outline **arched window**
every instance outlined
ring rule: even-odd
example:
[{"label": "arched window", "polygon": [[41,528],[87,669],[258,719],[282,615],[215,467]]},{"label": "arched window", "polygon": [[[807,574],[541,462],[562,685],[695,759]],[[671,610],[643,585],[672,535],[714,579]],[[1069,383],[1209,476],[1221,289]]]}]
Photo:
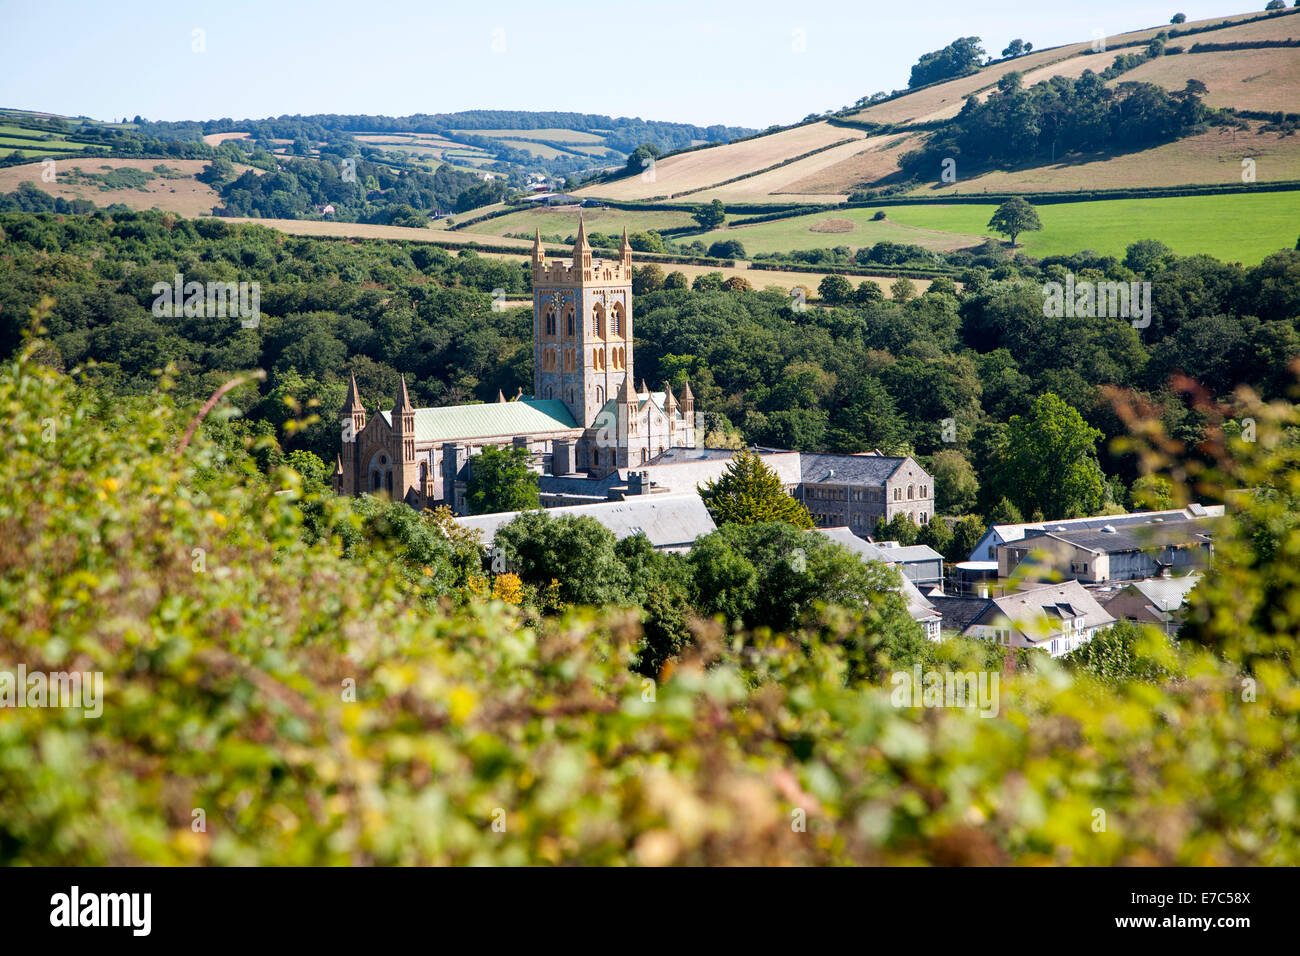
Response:
[{"label": "arched window", "polygon": [[603,337],[605,333],[605,311],[603,305],[598,303],[593,307],[592,322],[592,334],[599,337]]},{"label": "arched window", "polygon": [[598,405],[604,405],[605,401],[605,395],[603,386],[596,386],[596,401]]},{"label": "arched window", "polygon": [[545,335],[556,335],[556,317],[553,305],[548,304],[545,308],[543,314]]},{"label": "arched window", "polygon": [[554,399],[554,390],[552,386],[548,385],[545,389],[544,397],[548,400]]},{"label": "arched window", "polygon": [[611,333],[615,336],[623,336],[624,332],[623,316],[623,307],[621,303],[616,303],[612,306],[611,313]]},{"label": "arched window", "polygon": [[914,500],[914,486],[909,485],[907,491],[907,500]]},{"label": "arched window", "polygon": [[574,334],[575,316],[575,308],[570,304],[565,311],[565,319],[568,335],[572,336]]},{"label": "arched window", "polygon": [[640,455],[641,459],[641,463],[644,464],[648,461],[648,448],[642,448]]}]

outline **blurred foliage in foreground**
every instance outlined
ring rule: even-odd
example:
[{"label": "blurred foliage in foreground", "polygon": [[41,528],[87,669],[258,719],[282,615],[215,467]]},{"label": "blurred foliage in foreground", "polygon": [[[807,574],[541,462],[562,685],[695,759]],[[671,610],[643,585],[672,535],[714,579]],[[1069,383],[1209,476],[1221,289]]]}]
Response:
[{"label": "blurred foliage in foreground", "polygon": [[[155,400],[107,400],[38,364],[34,343],[0,371],[0,400],[10,435],[0,466],[0,669],[103,671],[103,717],[85,720],[78,709],[0,710],[0,864],[832,863],[1297,864],[1300,698],[1293,642],[1300,625],[1300,531],[1296,526],[1297,444],[1281,430],[1297,419],[1291,406],[1251,407],[1258,441],[1222,440],[1219,472],[1185,476],[1202,496],[1215,480],[1254,489],[1223,533],[1218,568],[1194,593],[1193,645],[1147,647],[1174,681],[1095,679],[1050,662],[1002,672],[999,716],[982,719],[975,710],[892,707],[879,613],[825,610],[815,628],[780,633],[692,621],[692,640],[652,679],[632,671],[641,637],[637,613],[610,608],[531,616],[508,599],[519,579],[477,583],[472,599],[430,602],[417,565],[397,556],[406,532],[373,510],[306,494],[297,473],[278,469],[269,480],[202,432],[180,455],[176,447],[194,410],[176,408],[164,390]],[[985,657],[959,642],[928,649],[925,667],[982,668]],[[875,667],[861,666],[863,648],[876,648]]]}]

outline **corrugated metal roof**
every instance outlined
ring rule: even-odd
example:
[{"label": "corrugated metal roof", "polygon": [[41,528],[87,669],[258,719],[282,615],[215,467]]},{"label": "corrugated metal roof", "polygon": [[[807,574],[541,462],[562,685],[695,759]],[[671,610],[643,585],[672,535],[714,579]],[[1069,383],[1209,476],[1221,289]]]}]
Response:
[{"label": "corrugated metal roof", "polygon": [[[574,429],[578,427],[566,405],[560,400],[519,399],[514,401],[415,409],[415,440],[420,443],[436,443],[489,437],[526,435]],[[381,413],[391,427],[391,412]]]}]

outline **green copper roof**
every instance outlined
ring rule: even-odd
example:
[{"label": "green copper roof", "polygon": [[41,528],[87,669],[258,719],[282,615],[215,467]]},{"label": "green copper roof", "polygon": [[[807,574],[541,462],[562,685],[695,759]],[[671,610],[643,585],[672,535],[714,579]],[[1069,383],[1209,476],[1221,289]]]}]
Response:
[{"label": "green copper roof", "polygon": [[[514,401],[415,409],[415,440],[420,443],[437,443],[489,437],[524,435],[574,429],[578,427],[571,413],[561,400],[518,399]],[[386,411],[381,414],[391,427],[391,413]]]}]

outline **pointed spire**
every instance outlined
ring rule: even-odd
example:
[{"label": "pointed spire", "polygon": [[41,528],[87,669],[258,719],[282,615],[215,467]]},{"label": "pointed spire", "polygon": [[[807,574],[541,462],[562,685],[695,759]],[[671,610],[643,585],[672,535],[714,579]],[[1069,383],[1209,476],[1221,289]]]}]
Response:
[{"label": "pointed spire", "polygon": [[333,476],[338,477],[343,475],[343,466],[341,457],[341,453],[336,453],[336,464]]},{"label": "pointed spire", "polygon": [[617,398],[620,404],[630,404],[635,403],[636,399],[631,390],[631,383],[630,376],[625,375],[620,386]]},{"label": "pointed spire", "polygon": [[342,410],[345,414],[357,411],[364,411],[364,407],[359,392],[355,377],[354,371],[350,376],[350,382],[348,395]]},{"label": "pointed spire", "polygon": [[694,403],[694,397],[691,391],[688,380],[684,383],[682,397],[682,405],[686,404],[687,402]]},{"label": "pointed spire", "polygon": [[620,246],[620,258],[630,258],[632,250],[630,243],[626,226],[623,230]]},{"label": "pointed spire", "polygon": [[580,212],[579,230],[574,245],[575,252],[580,250],[589,251],[591,247],[588,242],[585,231],[585,222],[582,213]]},{"label": "pointed spire", "polygon": [[536,230],[534,244],[532,250],[532,259],[535,264],[540,264],[544,261],[545,255],[540,236],[540,229],[539,226]]},{"label": "pointed spire", "polygon": [[500,403],[504,403],[506,400],[502,391],[499,388],[497,402]]},{"label": "pointed spire", "polygon": [[640,385],[639,394],[644,394],[649,395],[649,390],[643,377]]},{"label": "pointed spire", "polygon": [[400,378],[400,386],[397,401],[394,407],[394,412],[409,413],[414,411],[410,399],[404,375]]},{"label": "pointed spire", "polygon": [[664,409],[671,414],[675,412],[678,406],[676,399],[671,389],[670,385],[666,382],[664,386],[666,397],[664,405]]}]

